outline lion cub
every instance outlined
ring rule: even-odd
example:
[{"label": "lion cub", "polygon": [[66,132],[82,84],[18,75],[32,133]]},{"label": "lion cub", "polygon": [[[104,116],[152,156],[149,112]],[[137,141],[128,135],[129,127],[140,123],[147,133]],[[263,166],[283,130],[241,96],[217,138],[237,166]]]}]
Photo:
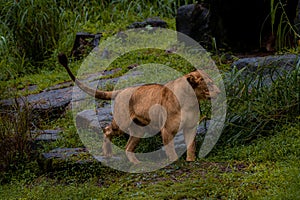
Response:
[{"label": "lion cub", "polygon": [[117,135],[128,133],[130,136],[125,149],[129,161],[136,164],[140,162],[135,156],[134,151],[141,138],[144,136],[145,130],[149,131],[155,134],[160,132],[162,137],[163,143],[169,160],[174,161],[179,159],[175,151],[173,139],[177,132],[183,130],[184,137],[187,148],[187,154],[186,161],[195,161],[195,139],[199,113],[199,100],[208,100],[212,98],[216,98],[220,91],[209,76],[204,71],[198,70],[194,71],[164,85],[156,84],[150,84],[127,88],[122,90],[112,91],[103,91],[91,88],[75,78],[68,66],[68,60],[64,53],[58,56],[60,63],[64,66],[72,80],[75,82],[78,87],[88,94],[99,99],[110,100],[115,99],[114,103],[113,120],[111,124],[103,129],[104,135],[104,140],[102,148],[104,156],[112,156],[111,138]]}]

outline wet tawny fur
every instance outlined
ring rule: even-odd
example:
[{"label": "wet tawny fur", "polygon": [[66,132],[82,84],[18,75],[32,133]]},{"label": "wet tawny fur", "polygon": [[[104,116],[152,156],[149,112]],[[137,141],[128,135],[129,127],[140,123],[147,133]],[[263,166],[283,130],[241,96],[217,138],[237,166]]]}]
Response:
[{"label": "wet tawny fur", "polygon": [[104,135],[104,140],[102,148],[105,156],[112,156],[111,138],[117,135],[124,134],[125,132],[130,134],[126,147],[126,154],[131,163],[139,163],[139,160],[135,157],[134,152],[135,148],[144,134],[145,130],[154,134],[160,132],[167,155],[170,160],[174,161],[178,159],[177,155],[175,151],[173,138],[179,130],[183,130],[186,146],[187,144],[187,161],[195,161],[195,139],[199,110],[199,100],[203,100],[215,98],[220,91],[207,74],[203,71],[197,70],[181,77],[164,85],[156,84],[151,84],[123,89],[117,91],[109,92],[91,88],[77,80],[68,67],[67,57],[61,53],[58,57],[61,64],[65,67],[71,78],[77,85],[81,89],[88,94],[96,98],[106,100],[115,99],[114,106],[113,120],[111,124],[103,129]]}]

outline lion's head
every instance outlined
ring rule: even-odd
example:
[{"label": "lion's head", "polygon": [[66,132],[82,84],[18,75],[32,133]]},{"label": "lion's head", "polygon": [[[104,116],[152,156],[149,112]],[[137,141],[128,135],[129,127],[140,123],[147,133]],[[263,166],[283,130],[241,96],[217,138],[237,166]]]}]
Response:
[{"label": "lion's head", "polygon": [[209,76],[208,74],[203,71],[199,70],[196,70],[186,75],[187,79],[187,80],[194,90],[198,100],[207,100],[216,98],[219,93],[220,93],[220,89],[217,87]]}]

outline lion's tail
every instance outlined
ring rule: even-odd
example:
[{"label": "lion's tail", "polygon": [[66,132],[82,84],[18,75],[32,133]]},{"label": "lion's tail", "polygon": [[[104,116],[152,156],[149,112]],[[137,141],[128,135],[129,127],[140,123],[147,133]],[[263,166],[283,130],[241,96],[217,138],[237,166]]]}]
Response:
[{"label": "lion's tail", "polygon": [[64,66],[68,73],[70,77],[75,83],[79,88],[89,95],[94,97],[98,99],[109,100],[114,99],[116,96],[120,91],[103,91],[96,89],[90,87],[81,82],[77,79],[76,78],[68,66],[68,61],[67,57],[64,53],[60,53],[58,56],[59,63],[63,66]]}]

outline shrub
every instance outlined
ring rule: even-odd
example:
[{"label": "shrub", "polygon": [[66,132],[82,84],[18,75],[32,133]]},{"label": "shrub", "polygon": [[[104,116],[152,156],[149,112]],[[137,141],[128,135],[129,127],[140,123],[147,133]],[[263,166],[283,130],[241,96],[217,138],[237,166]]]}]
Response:
[{"label": "shrub", "polygon": [[0,113],[0,172],[4,172],[9,169],[15,170],[22,164],[29,160],[32,149],[30,143],[31,138],[30,133],[30,125],[31,127],[30,120],[31,110],[30,106],[24,99],[22,103],[20,103],[16,99],[15,102],[17,102],[13,105],[11,109],[1,110]]}]

